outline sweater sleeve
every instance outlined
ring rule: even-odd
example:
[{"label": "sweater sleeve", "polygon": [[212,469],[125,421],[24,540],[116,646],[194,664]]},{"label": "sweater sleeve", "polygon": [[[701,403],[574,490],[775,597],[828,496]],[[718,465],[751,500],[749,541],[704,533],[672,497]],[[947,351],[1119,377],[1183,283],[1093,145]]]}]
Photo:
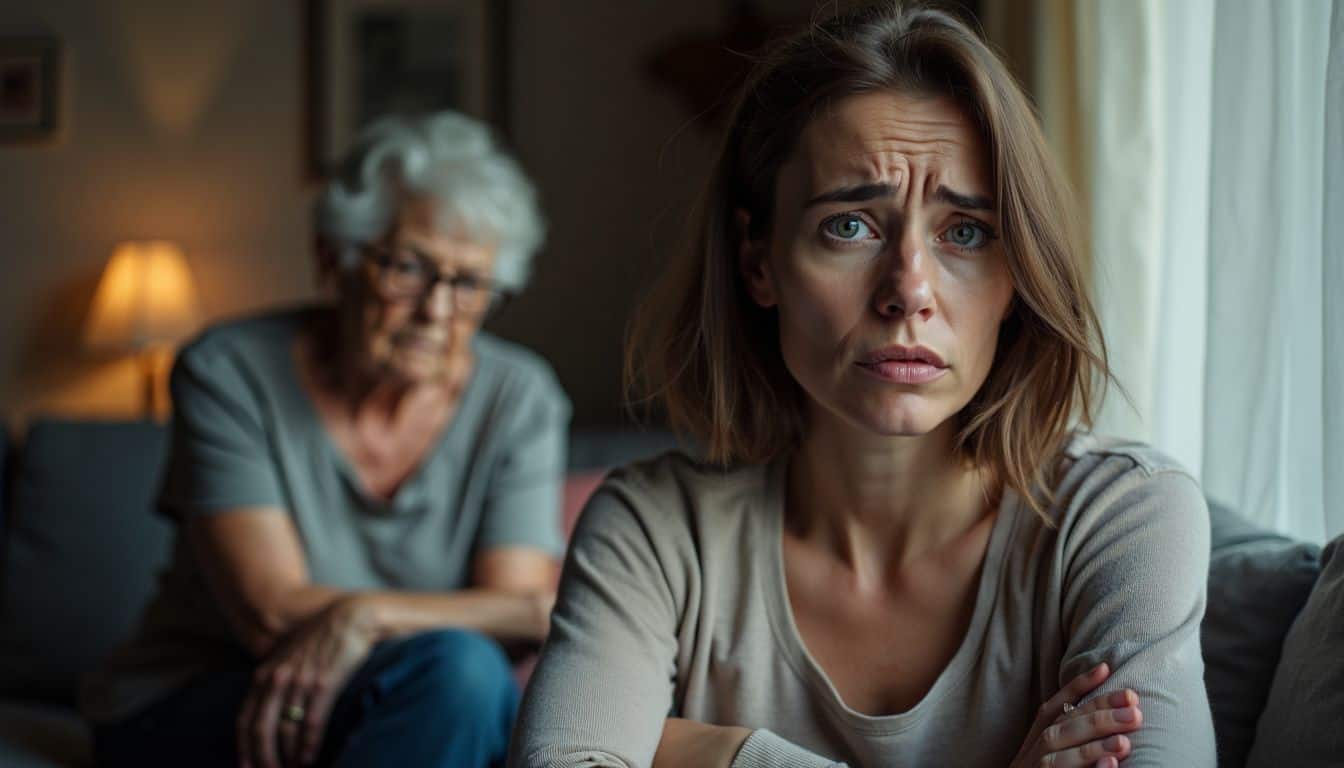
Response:
[{"label": "sweater sleeve", "polygon": [[[696,560],[689,527],[672,504],[659,504],[630,491],[630,483],[608,481],[588,503],[579,521],[565,566],[549,635],[526,692],[511,745],[509,768],[651,767],[667,717],[673,712],[679,630],[686,619],[686,600]],[[732,762],[733,768],[829,768],[838,765],[762,728],[749,735]]]},{"label": "sweater sleeve", "polygon": [[730,768],[847,768],[847,764],[835,762],[795,744],[766,729],[757,729],[744,741],[733,761]]},{"label": "sweater sleeve", "polygon": [[589,502],[580,518],[566,562],[547,640],[524,697],[511,748],[509,765],[514,768],[566,768],[582,766],[650,767],[672,704],[679,601],[672,582],[681,582],[675,571],[686,566],[660,558],[649,530],[625,497],[612,491],[609,481]]},{"label": "sweater sleeve", "polygon": [[1113,673],[1095,695],[1128,687],[1138,692],[1143,719],[1142,730],[1130,735],[1134,750],[1124,764],[1129,768],[1176,765],[1212,768],[1216,763],[1211,714],[1204,685],[1199,630],[1204,613],[1210,541],[1208,514],[1201,491],[1191,476],[1176,470],[1151,471],[1140,466],[1124,474],[1085,506],[1065,532],[1061,613],[1067,634],[1060,672],[1060,686],[1099,662],[1109,662]]}]

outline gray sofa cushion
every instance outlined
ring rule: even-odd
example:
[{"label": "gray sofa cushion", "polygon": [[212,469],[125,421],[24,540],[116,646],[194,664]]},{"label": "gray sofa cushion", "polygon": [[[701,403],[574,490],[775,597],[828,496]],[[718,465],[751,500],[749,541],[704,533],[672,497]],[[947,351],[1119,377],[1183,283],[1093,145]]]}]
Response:
[{"label": "gray sofa cushion", "polygon": [[170,525],[152,510],[165,443],[165,429],[150,422],[107,423],[44,421],[32,426],[20,452],[0,565],[0,692],[60,703],[72,702],[78,677],[130,633],[154,587],[156,574],[168,557],[171,535]]},{"label": "gray sofa cushion", "polygon": [[1207,611],[1201,629],[1207,687],[1214,720],[1220,767],[1237,768],[1244,766],[1255,735],[1256,724],[1267,700],[1286,633],[1312,590],[1319,568],[1319,549],[1313,545],[1297,541],[1258,528],[1220,504],[1210,501],[1212,543]]},{"label": "gray sofa cushion", "polygon": [[1344,764],[1344,660],[1344,535],[1328,544],[1322,557],[1322,569],[1318,582],[1287,636],[1265,710],[1260,720],[1255,745],[1248,763],[1253,768],[1278,768],[1283,765],[1298,768],[1322,768]]}]

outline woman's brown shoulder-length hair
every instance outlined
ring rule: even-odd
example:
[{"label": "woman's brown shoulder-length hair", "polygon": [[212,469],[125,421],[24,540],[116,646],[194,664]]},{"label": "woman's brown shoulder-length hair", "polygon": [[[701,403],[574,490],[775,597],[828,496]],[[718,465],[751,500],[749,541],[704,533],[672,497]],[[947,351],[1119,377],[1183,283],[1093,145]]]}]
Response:
[{"label": "woman's brown shoulder-length hair", "polygon": [[770,231],[776,178],[809,119],[846,96],[886,89],[955,99],[976,123],[988,149],[1003,242],[1015,291],[1012,310],[1001,328],[995,360],[985,383],[959,415],[958,449],[968,461],[991,472],[1041,512],[1048,499],[1055,459],[1075,419],[1089,426],[1109,374],[1104,343],[1086,282],[1081,238],[1072,196],[1045,142],[1032,106],[1002,62],[968,25],[949,12],[924,3],[885,2],[822,22],[774,46],[757,64],[738,95],[724,144],[692,225],[692,239],[634,318],[627,340],[625,366],[627,392],[634,401],[662,401],[673,427],[701,441],[710,460],[722,464],[767,462],[790,451],[800,440],[804,424],[804,395],[781,361],[775,313],[751,302],[738,268],[739,237],[734,211],[747,210],[754,238]]}]

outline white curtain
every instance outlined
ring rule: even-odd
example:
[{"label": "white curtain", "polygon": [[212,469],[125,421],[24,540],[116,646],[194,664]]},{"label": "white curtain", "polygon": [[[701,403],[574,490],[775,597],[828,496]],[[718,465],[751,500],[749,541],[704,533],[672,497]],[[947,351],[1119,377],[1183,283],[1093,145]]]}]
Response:
[{"label": "white curtain", "polygon": [[1034,28],[1038,50],[1027,79],[1033,84],[1047,129],[1086,200],[1099,306],[1114,368],[1130,401],[1111,391],[1098,430],[1143,439],[1173,454],[1200,476],[1208,494],[1264,525],[1320,543],[1344,530],[1344,0],[1129,0],[1076,0],[1063,16],[1045,0],[1036,9],[1049,11]]}]

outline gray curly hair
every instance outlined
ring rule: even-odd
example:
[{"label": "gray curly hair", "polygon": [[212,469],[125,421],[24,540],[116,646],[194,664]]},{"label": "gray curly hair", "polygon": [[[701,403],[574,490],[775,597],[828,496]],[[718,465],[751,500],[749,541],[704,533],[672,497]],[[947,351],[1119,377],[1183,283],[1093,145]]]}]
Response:
[{"label": "gray curly hair", "polygon": [[359,263],[360,246],[384,236],[407,195],[424,195],[434,200],[442,214],[462,227],[469,238],[498,245],[494,278],[511,291],[523,288],[530,274],[532,258],[544,240],[545,225],[538,206],[535,188],[515,160],[498,147],[486,125],[459,113],[444,111],[422,116],[389,116],[373,122],[360,132],[337,173],[314,202],[315,233],[336,248],[338,269],[351,269]]}]

